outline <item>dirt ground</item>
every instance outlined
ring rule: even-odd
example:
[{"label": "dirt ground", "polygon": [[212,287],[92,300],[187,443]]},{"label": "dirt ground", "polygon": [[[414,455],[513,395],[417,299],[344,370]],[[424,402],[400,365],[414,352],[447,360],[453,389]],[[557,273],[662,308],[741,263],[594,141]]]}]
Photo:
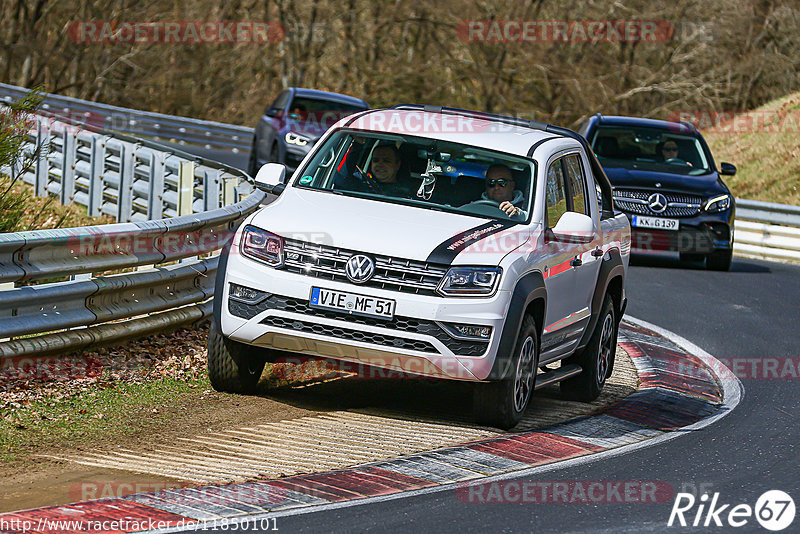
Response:
[{"label": "dirt ground", "polygon": [[[5,486],[0,494],[0,512],[11,511],[194,484],[184,480],[115,469],[93,467],[53,458],[100,450],[143,452],[181,443],[177,439],[339,411],[367,413],[395,419],[474,427],[471,418],[471,384],[432,380],[397,380],[354,378],[302,381],[276,387],[264,374],[259,395],[245,396],[218,393],[205,386],[187,390],[154,406],[145,406],[119,416],[118,432],[96,438],[74,440],[70,443],[46,442],[27,451],[23,458],[1,463],[0,474]],[[168,369],[183,369],[179,374],[190,381],[205,373],[204,333],[177,332],[112,350],[112,354],[94,354],[101,359],[105,357],[139,362],[126,370],[115,369],[115,380],[145,380],[142,376],[164,376]],[[525,420],[527,428],[595,411],[635,391],[637,379],[630,360],[618,353],[618,366],[602,397],[592,404],[568,403],[562,400],[557,387],[548,387],[536,394]],[[5,398],[6,418],[9,411],[26,409],[26,392],[40,401],[42,394],[29,383],[20,391],[6,385],[0,400]],[[105,377],[88,386],[62,385],[50,391],[50,395],[85,395],[108,379],[108,372]],[[160,353],[158,357],[142,356],[147,351]]]}]

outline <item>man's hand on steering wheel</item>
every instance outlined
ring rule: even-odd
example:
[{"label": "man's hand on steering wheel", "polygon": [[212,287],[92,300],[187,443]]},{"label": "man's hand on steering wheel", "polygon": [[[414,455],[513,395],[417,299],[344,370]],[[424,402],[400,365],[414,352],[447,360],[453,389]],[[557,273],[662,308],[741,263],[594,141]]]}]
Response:
[{"label": "man's hand on steering wheel", "polygon": [[501,211],[505,212],[508,216],[512,217],[517,215],[521,213],[521,210],[508,201],[503,201],[498,207]]}]

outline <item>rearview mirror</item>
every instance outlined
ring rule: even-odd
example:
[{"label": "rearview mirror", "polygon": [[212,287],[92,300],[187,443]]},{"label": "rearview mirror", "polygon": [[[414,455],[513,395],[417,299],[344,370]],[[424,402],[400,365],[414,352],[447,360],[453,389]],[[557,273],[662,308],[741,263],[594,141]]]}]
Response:
[{"label": "rearview mirror", "polygon": [[286,168],[283,164],[273,163],[267,163],[261,167],[255,178],[255,187],[260,190],[276,195],[280,195],[285,188],[285,183]]},{"label": "rearview mirror", "polygon": [[720,174],[722,175],[726,175],[731,176],[735,175],[737,170],[735,166],[732,164],[723,162],[722,164],[721,162]]},{"label": "rearview mirror", "polygon": [[552,228],[551,232],[554,239],[564,242],[587,243],[593,239],[594,233],[594,225],[592,219],[587,215],[574,212],[566,212],[561,216],[556,225]]}]

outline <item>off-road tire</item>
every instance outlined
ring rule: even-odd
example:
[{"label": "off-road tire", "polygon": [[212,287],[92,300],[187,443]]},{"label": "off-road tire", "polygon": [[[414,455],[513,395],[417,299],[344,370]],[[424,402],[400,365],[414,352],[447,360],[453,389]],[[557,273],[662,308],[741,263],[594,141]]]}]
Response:
[{"label": "off-road tire", "polygon": [[211,385],[217,391],[233,393],[248,394],[255,392],[259,380],[263,371],[267,359],[263,349],[251,346],[231,340],[219,333],[213,322],[209,330],[207,358],[208,362],[208,372]]},{"label": "off-road tire", "polygon": [[583,402],[592,402],[600,395],[607,379],[612,373],[616,348],[618,323],[612,298],[607,294],[602,305],[601,313],[588,344],[581,352],[566,359],[562,365],[577,364],[581,366],[582,372],[576,376],[565,380],[560,383],[560,390],[568,399]]},{"label": "off-road tire", "polygon": [[510,376],[498,381],[474,384],[473,393],[473,412],[477,421],[481,424],[509,430],[519,423],[534,392],[539,354],[538,327],[533,317],[526,314],[514,349],[513,360],[514,368],[509,371]]}]

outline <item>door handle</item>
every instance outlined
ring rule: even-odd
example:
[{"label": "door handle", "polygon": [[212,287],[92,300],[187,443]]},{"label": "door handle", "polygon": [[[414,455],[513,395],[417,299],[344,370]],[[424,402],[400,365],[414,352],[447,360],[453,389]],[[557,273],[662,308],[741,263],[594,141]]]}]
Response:
[{"label": "door handle", "polygon": [[604,255],[604,251],[599,247],[598,247],[590,253],[594,257],[600,257]]},{"label": "door handle", "polygon": [[578,257],[576,257],[571,260],[570,260],[569,264],[573,267],[578,267],[582,265],[583,264],[582,260]]}]

